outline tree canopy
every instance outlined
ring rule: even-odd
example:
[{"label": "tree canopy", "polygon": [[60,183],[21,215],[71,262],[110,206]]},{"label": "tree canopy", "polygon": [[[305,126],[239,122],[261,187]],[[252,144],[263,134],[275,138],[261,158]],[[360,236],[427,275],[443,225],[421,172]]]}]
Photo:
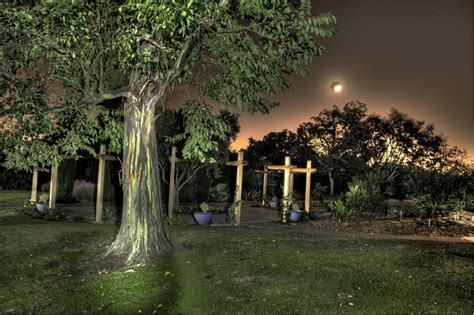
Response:
[{"label": "tree canopy", "polygon": [[[102,105],[105,100],[124,98],[123,150],[124,206],[121,229],[108,253],[126,256],[127,262],[143,262],[170,248],[163,226],[160,191],[156,179],[161,176],[154,166],[158,164],[158,146],[156,142],[156,108],[165,105],[172,89],[181,85],[196,86],[199,104],[208,99],[215,106],[224,109],[268,113],[277,103],[268,99],[276,92],[288,86],[287,75],[304,72],[314,56],[320,56],[324,48],[315,41],[315,37],[331,37],[336,31],[330,27],[336,19],[331,13],[311,14],[311,0],[221,1],[141,1],[79,0],[57,1],[44,0],[36,2],[3,1],[0,7],[0,26],[1,82],[3,94],[16,103],[12,106],[2,106],[2,114],[10,125],[2,130],[10,129],[21,120],[31,127],[31,136],[6,133],[5,141],[21,141],[26,146],[46,146],[45,142],[38,141],[38,135],[52,133],[49,129],[41,130],[40,125],[60,127],[59,113],[71,110],[81,114],[75,134],[75,144],[69,147],[69,154],[73,154],[94,142],[87,139],[89,111]],[[186,157],[201,159],[205,150],[211,149],[219,144],[210,139],[199,138],[200,143],[185,147],[183,153]],[[47,142],[51,146],[57,146],[57,154],[50,153],[36,156],[37,162],[28,169],[59,162],[65,148],[56,142]],[[205,122],[210,111],[195,109],[196,121]],[[32,151],[7,149],[5,155],[23,153],[26,161],[31,158]],[[60,93],[52,93],[50,88],[56,84]],[[25,80],[31,80],[31,85],[22,90]],[[54,94],[58,97],[54,103],[50,97]],[[192,133],[203,129],[187,129]],[[10,167],[21,167],[11,163]]]}]

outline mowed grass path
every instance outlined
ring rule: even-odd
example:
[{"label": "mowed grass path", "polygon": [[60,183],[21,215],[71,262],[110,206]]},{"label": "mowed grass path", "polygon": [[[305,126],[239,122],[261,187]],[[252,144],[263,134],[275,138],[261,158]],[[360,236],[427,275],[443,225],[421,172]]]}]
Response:
[{"label": "mowed grass path", "polygon": [[116,227],[81,223],[63,223],[42,221],[21,216],[12,209],[3,209],[0,204],[0,313],[14,313],[29,312],[48,314],[108,313],[113,314],[238,314],[342,314],[406,314],[410,313],[459,314],[472,314],[474,310],[474,246],[467,244],[450,244],[363,240],[347,240],[328,237],[308,239],[308,236],[244,228],[218,227],[172,227],[169,232],[176,248],[174,252],[160,259],[153,266],[125,267],[118,265],[116,260],[102,258],[102,254],[116,233]]}]

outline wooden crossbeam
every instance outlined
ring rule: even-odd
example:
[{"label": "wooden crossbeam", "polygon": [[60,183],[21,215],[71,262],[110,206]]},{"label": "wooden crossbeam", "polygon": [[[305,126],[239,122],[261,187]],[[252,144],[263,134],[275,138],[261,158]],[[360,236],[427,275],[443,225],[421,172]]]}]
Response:
[{"label": "wooden crossbeam", "polygon": [[238,161],[234,161],[226,162],[227,167],[228,166],[237,166],[242,165],[247,166],[248,164],[248,162],[246,161],[242,161],[236,160]]},{"label": "wooden crossbeam", "polygon": [[100,153],[96,155],[95,158],[101,160],[101,159],[103,160],[114,161],[118,160],[118,158],[114,156],[107,155],[105,154]]},{"label": "wooden crossbeam", "polygon": [[[111,161],[115,161],[119,159],[115,156],[107,155],[108,154],[103,154],[99,153],[94,156],[95,159],[101,159]],[[74,160],[78,158],[76,157],[70,156],[66,156],[65,155],[61,156],[62,160]]]},{"label": "wooden crossbeam", "polygon": [[[293,202],[293,194],[294,174],[306,174],[305,201],[304,209],[306,213],[309,213],[310,208],[311,188],[311,174],[316,172],[316,168],[312,168],[312,161],[308,160],[305,168],[298,168],[291,164],[291,159],[287,156],[285,159],[285,165],[272,165],[268,166],[268,170],[284,171],[283,195],[282,214],[282,222],[286,224],[286,213],[288,212],[290,203]],[[257,171],[267,176],[266,171]],[[265,182],[264,188],[266,188],[266,184]]]},{"label": "wooden crossbeam", "polygon": [[284,171],[288,169],[293,169],[297,167],[294,165],[269,165],[268,168],[269,170],[273,170]]},{"label": "wooden crossbeam", "polygon": [[292,173],[312,173],[316,172],[316,168],[296,168],[291,170]]}]

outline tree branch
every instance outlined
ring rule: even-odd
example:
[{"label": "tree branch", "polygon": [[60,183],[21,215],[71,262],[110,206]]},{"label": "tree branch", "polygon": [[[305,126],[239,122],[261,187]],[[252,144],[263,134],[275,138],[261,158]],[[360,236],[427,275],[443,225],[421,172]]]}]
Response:
[{"label": "tree branch", "polygon": [[129,85],[121,88],[106,92],[99,95],[90,95],[80,100],[76,103],[72,104],[68,104],[60,107],[48,108],[45,112],[60,112],[68,109],[73,106],[76,107],[85,106],[96,105],[106,100],[114,99],[120,97],[127,96],[129,93]]}]

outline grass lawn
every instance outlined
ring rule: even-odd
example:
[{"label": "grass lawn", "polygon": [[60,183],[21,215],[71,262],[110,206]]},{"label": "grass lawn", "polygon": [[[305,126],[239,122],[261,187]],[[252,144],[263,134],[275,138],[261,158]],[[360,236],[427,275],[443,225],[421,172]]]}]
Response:
[{"label": "grass lawn", "polygon": [[11,190],[0,190],[0,203],[12,202],[16,202],[21,206],[24,200],[27,198],[29,199],[31,196],[31,191]]},{"label": "grass lawn", "polygon": [[120,267],[115,260],[103,259],[101,255],[114,236],[116,227],[81,223],[61,223],[30,219],[0,205],[0,284],[0,313],[28,312],[50,314],[60,313],[169,314],[257,314],[294,313],[299,314],[330,313],[399,314],[403,313],[472,314],[474,310],[474,246],[467,244],[442,244],[413,242],[362,240],[337,240],[330,237],[309,239],[303,235],[244,228],[187,226],[170,228],[170,235],[176,246],[175,252],[157,261],[155,266]]}]

